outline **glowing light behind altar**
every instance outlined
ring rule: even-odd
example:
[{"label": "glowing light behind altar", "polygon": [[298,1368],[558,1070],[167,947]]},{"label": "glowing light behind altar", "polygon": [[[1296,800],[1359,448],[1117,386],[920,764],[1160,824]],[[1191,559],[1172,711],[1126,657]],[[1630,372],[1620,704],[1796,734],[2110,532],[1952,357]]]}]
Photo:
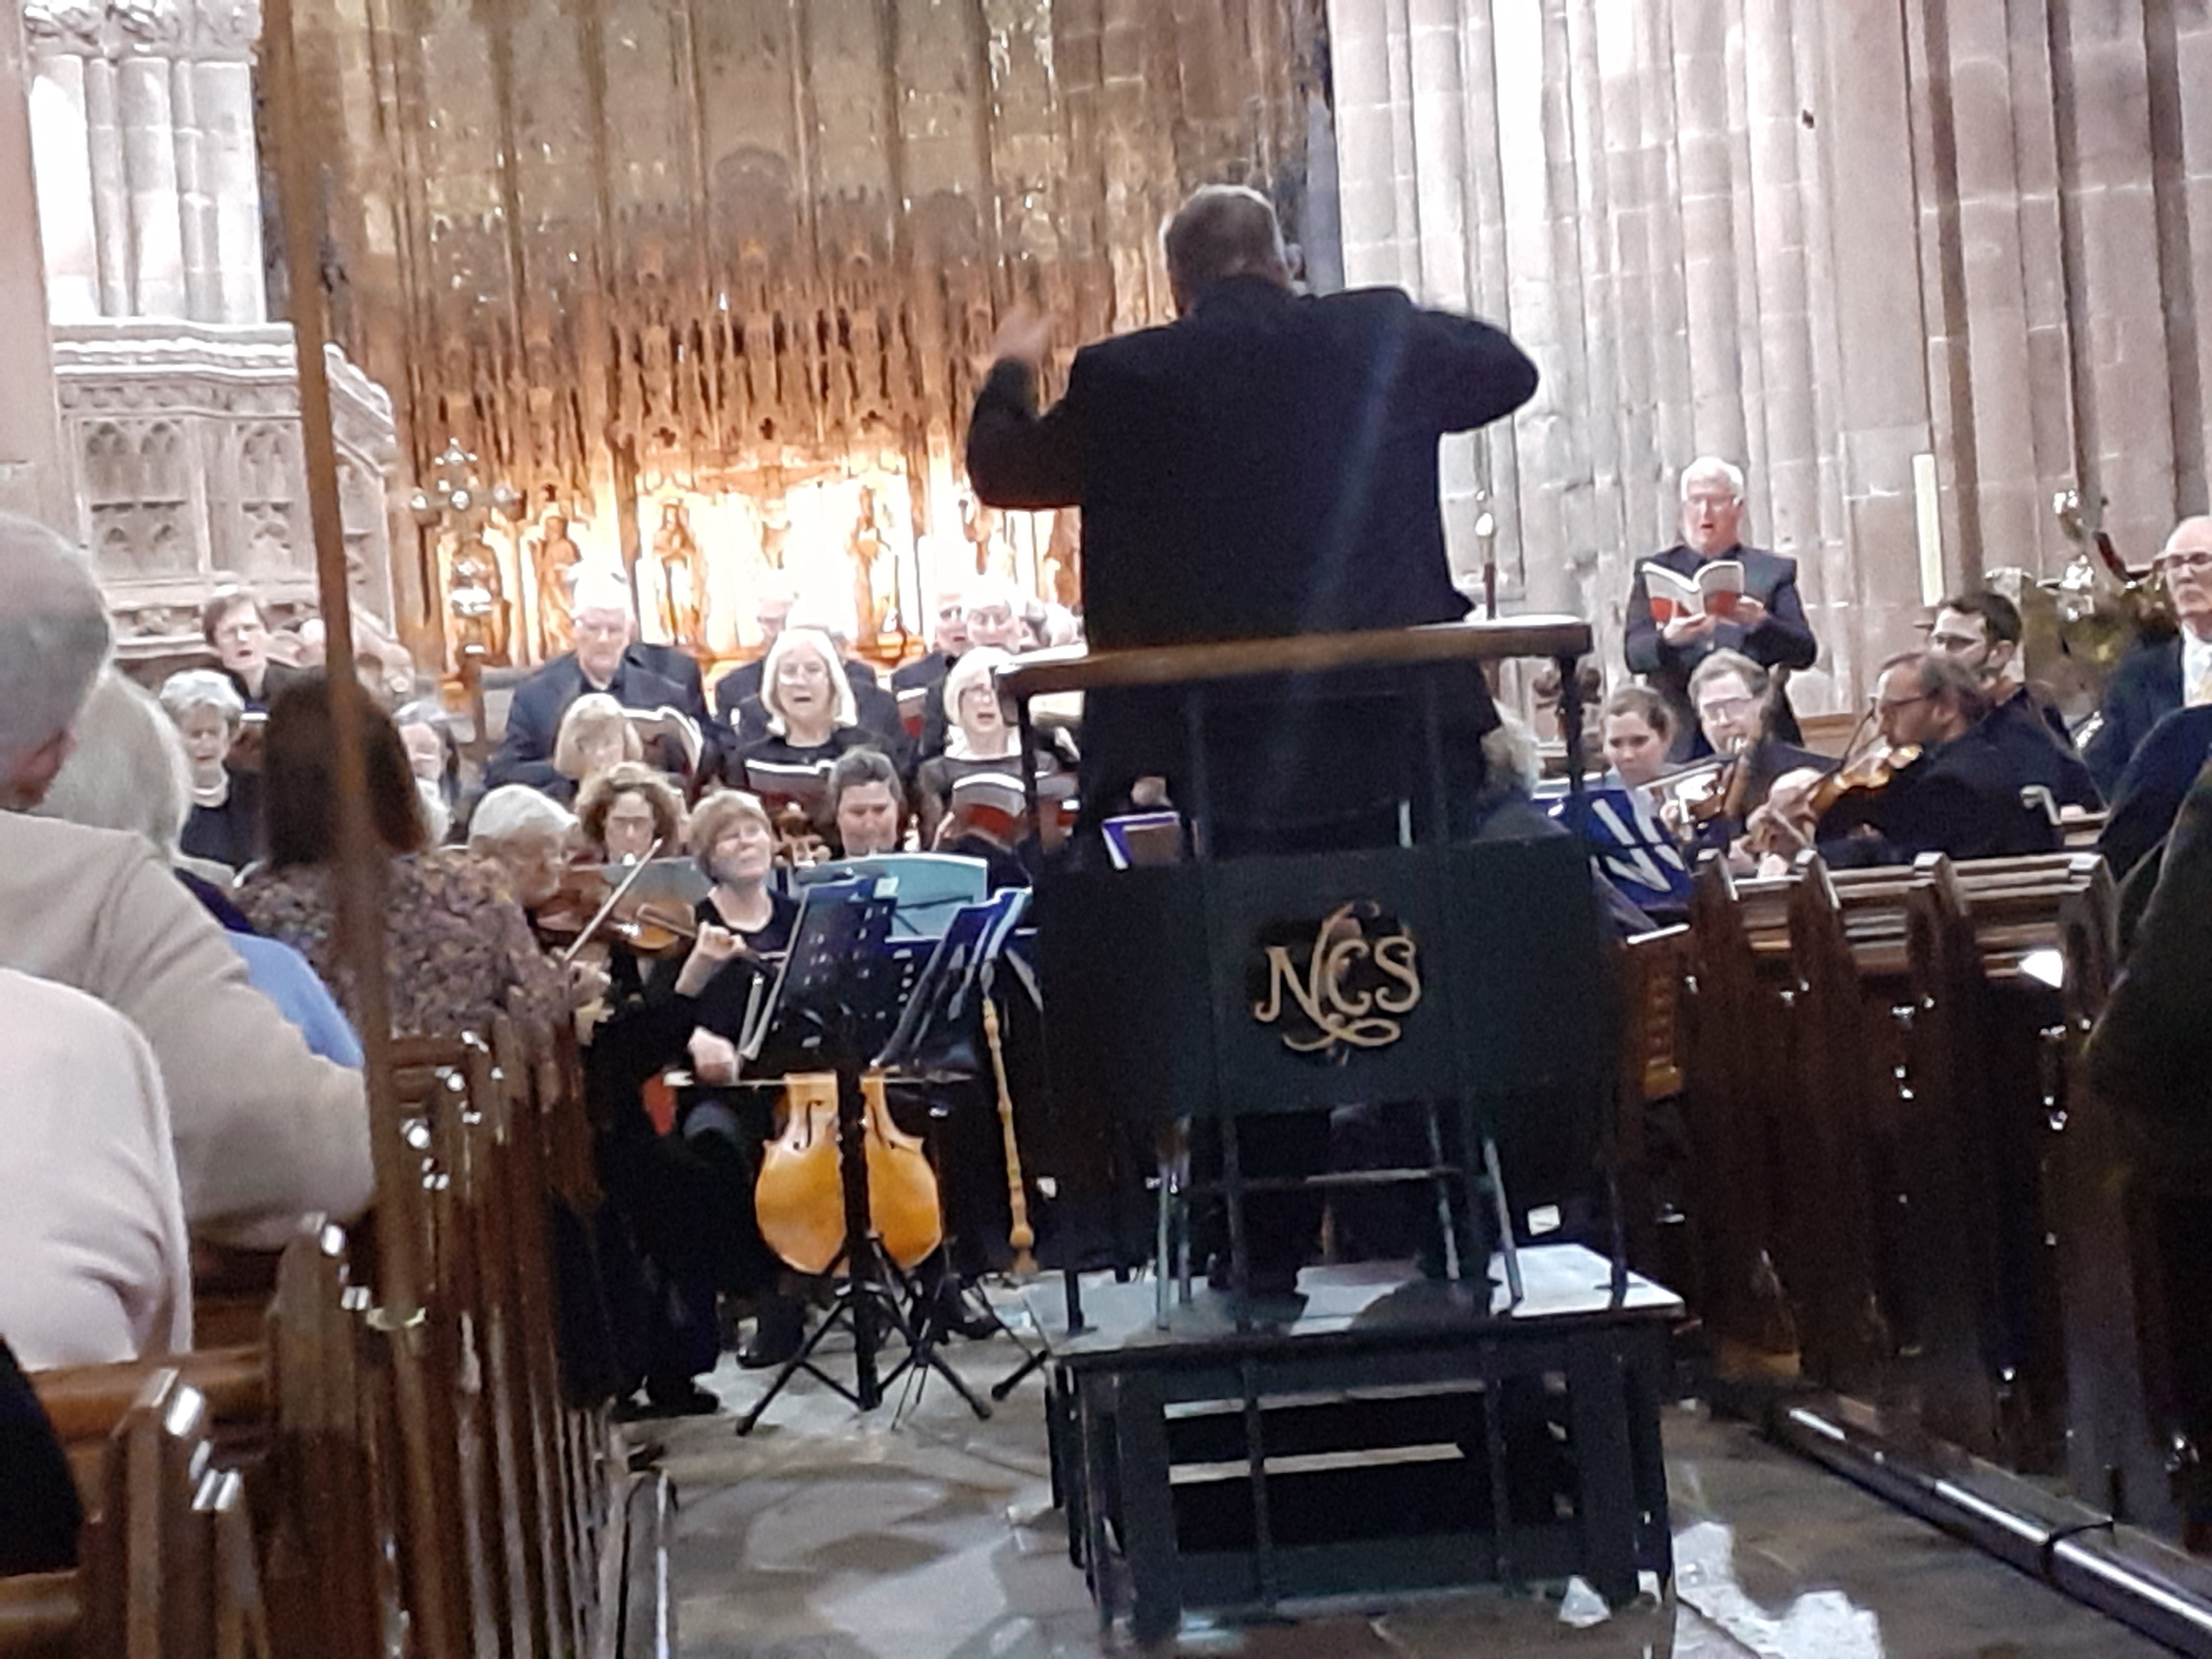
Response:
[{"label": "glowing light behind altar", "polygon": [[[646,587],[664,503],[678,502],[707,558],[707,642],[727,652],[750,629],[751,595],[776,557],[811,601],[859,613],[860,488],[876,495],[872,610],[923,632],[934,588],[982,558],[1038,591],[1069,562],[1048,516],[976,524],[957,467],[966,411],[997,316],[1024,295],[1059,316],[1060,346],[1162,319],[1170,308],[1155,240],[1163,215],[1200,181],[1252,182],[1278,200],[1294,237],[1303,216],[1310,111],[1325,99],[1322,0],[307,0],[307,74],[320,90],[334,323],[356,358],[392,390],[416,472],[453,437],[529,497],[528,521],[504,550],[511,596],[531,597],[526,539],[549,507],[564,511],[586,562],[633,564]],[[440,622],[437,561],[399,559],[400,609],[421,639]]]}]

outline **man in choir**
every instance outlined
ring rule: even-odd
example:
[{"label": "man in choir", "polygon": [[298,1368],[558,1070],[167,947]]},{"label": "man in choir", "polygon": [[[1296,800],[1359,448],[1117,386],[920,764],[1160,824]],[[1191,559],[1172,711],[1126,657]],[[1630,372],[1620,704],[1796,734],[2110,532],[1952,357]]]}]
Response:
[{"label": "man in choir", "polygon": [[2153,564],[2166,589],[2179,627],[2177,636],[2142,641],[2118,665],[2109,685],[2097,730],[2083,755],[2100,790],[2112,799],[2123,769],[2154,724],[2172,709],[2212,705],[2212,515],[2197,515],[2180,521]]},{"label": "man in choir", "polygon": [[2023,629],[2019,609],[2002,593],[1983,589],[1944,599],[1929,632],[1929,648],[1960,663],[1981,678],[1992,706],[1985,720],[1989,735],[2006,753],[2027,784],[2048,788],[2056,805],[2100,811],[2105,803],[2056,710],[2039,702],[2026,684],[2021,657]]},{"label": "man in choir", "polygon": [[368,1203],[373,1185],[366,1102],[359,1073],[313,1055],[300,1033],[253,985],[221,928],[136,836],[25,817],[44,797],[68,752],[79,710],[108,653],[111,636],[101,596],[88,562],[56,534],[27,520],[0,514],[0,804],[14,810],[0,813],[0,964],[85,991],[131,1020],[152,1049],[169,1106],[186,1221],[197,1236],[265,1248],[282,1246],[309,1213],[350,1218]]},{"label": "man in choir", "polygon": [[[1742,567],[1741,592],[1731,600],[1661,623],[1655,617],[1650,579],[1639,565],[1629,595],[1624,642],[1627,666],[1666,697],[1677,714],[1676,760],[1693,758],[1705,751],[1688,692],[1690,676],[1715,651],[1735,651],[1768,670],[1809,668],[1819,649],[1797,592],[1796,561],[1741,544],[1744,483],[1741,470],[1721,458],[1708,456],[1692,461],[1680,477],[1681,541],[1647,561],[1696,584],[1701,568],[1717,561],[1735,561]],[[1778,682],[1772,732],[1784,741],[1794,744],[1801,738],[1794,713]]]},{"label": "man in choir", "polygon": [[[1297,296],[1279,225],[1267,198],[1248,189],[1215,185],[1194,192],[1163,236],[1177,320],[1087,345],[1075,354],[1063,398],[1041,412],[1036,387],[1050,337],[1047,320],[1020,308],[1003,320],[972,418],[965,460],[979,499],[1006,508],[1082,507],[1084,613],[1089,639],[1103,648],[1407,626],[1463,618],[1469,604],[1452,582],[1439,510],[1437,440],[1506,416],[1535,392],[1536,368],[1501,330],[1470,319],[1422,309],[1395,289]],[[1207,762],[1219,801],[1234,804],[1223,841],[1249,850],[1395,839],[1414,746],[1348,699],[1286,699],[1263,678],[1214,725]],[[1179,722],[1157,696],[1094,691],[1086,697],[1082,781],[1086,842],[1140,776],[1188,776]],[[1262,1295],[1292,1291],[1321,1218],[1317,1193],[1255,1194],[1247,1208],[1251,1290]],[[1455,788],[1451,829],[1473,830],[1483,773],[1480,743],[1498,717],[1480,674],[1470,669],[1447,695],[1443,745]],[[1257,1120],[1240,1136],[1244,1170],[1253,1176],[1309,1174],[1327,1162],[1326,1115],[1287,1112]],[[989,623],[970,607],[970,641],[985,642]]]},{"label": "man in choir", "polygon": [[964,593],[958,586],[943,587],[936,596],[928,654],[893,672],[892,690],[901,692],[917,688],[926,688],[939,681],[968,646]]},{"label": "man in choir", "polygon": [[250,588],[229,586],[218,591],[203,606],[201,617],[203,637],[216,653],[222,672],[233,683],[247,710],[264,711],[284,687],[305,677],[305,672],[273,660],[270,654],[272,635],[261,600]]},{"label": "man in choir", "polygon": [[516,688],[508,712],[505,737],[485,771],[488,789],[513,782],[560,788],[553,754],[562,717],[570,704],[587,691],[605,692],[624,708],[655,717],[638,722],[641,737],[656,745],[659,762],[669,772],[705,772],[718,753],[715,731],[693,692],[649,667],[636,646],[627,585],[613,572],[588,572],[577,582],[574,650],[550,662]]},{"label": "man in choir", "polygon": [[[1956,860],[2020,856],[2057,850],[2060,836],[2046,812],[2021,800],[2025,779],[1984,723],[1990,704],[1978,675],[1947,656],[1927,651],[1899,656],[1885,664],[1878,684],[1876,710],[1881,729],[1893,754],[1918,750],[1880,789],[1847,793],[1818,818],[1811,836],[1831,866],[1909,865],[1922,854],[1939,851]],[[1788,814],[1818,781],[1800,771],[1777,782],[1770,805],[1778,813]]]}]

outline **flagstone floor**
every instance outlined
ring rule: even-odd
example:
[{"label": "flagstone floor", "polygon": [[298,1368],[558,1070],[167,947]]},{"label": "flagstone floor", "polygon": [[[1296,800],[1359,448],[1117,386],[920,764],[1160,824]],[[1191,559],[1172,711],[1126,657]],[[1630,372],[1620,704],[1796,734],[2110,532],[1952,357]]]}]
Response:
[{"label": "flagstone floor", "polygon": [[[940,1380],[896,1413],[893,1402],[864,1418],[820,1385],[794,1385],[749,1439],[736,1437],[728,1416],[633,1426],[632,1440],[659,1439],[682,1505],[673,1550],[679,1652],[687,1659],[1058,1659],[1137,1650],[1125,1632],[1103,1634],[1048,1499],[1041,1380],[1033,1375],[987,1422],[977,1422]],[[1173,1653],[1239,1659],[1448,1659],[1448,1656],[1566,1656],[1572,1659],[2133,1659],[2164,1650],[1733,1425],[1686,1405],[1669,1410],[1665,1426],[1676,1539],[1675,1594],[1622,1610],[1586,1629],[1563,1621],[1558,1595],[1484,1591],[1422,1598],[1385,1607],[1317,1609],[1294,1620],[1186,1625]],[[953,1347],[959,1370],[981,1389],[1011,1370],[1019,1355],[1003,1338]],[[764,1377],[726,1363],[708,1382],[732,1411],[758,1398]]]}]

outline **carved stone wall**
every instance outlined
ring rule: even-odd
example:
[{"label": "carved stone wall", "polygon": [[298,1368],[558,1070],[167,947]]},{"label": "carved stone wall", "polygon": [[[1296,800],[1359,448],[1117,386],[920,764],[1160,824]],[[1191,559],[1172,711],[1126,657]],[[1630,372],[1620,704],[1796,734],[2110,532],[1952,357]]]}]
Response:
[{"label": "carved stone wall", "polygon": [[[103,321],[58,325],[53,343],[65,441],[78,472],[79,532],[93,551],[118,621],[118,648],[125,657],[167,654],[198,639],[198,605],[224,574],[247,577],[287,622],[315,611],[316,583],[300,435],[297,380],[292,331],[287,325],[222,327],[161,321]],[[326,353],[337,441],[342,514],[356,602],[380,616],[390,614],[386,482],[396,462],[389,398],[332,347]]]},{"label": "carved stone wall", "polygon": [[[954,458],[996,315],[1018,294],[1036,296],[1061,319],[1061,347],[1163,317],[1169,300],[1155,246],[1159,222],[1188,188],[1213,179],[1256,183],[1303,222],[1310,103],[1320,102],[1319,0],[314,0],[301,8],[328,168],[336,318],[349,349],[397,390],[404,441],[418,477],[450,437],[529,496],[531,520],[556,509],[589,559],[635,564],[669,505],[683,505],[719,581],[733,566],[810,565],[825,588],[850,588],[846,538],[864,487],[884,508],[903,599],[969,557]],[[1016,546],[986,526],[977,545],[1040,578],[1049,528]],[[434,624],[438,573],[430,561],[401,576],[416,628]],[[717,644],[731,645],[732,589],[717,586]],[[834,510],[801,511],[805,491],[841,489]]]},{"label": "carved stone wall", "polygon": [[[1923,592],[1923,522],[1940,586],[2009,565],[2054,574],[2069,555],[2049,511],[2051,492],[2076,484],[2111,497],[2108,521],[2124,553],[2143,563],[2177,515],[2207,507],[2207,381],[2212,381],[2212,13],[2191,0],[1333,0],[1329,6],[1349,280],[1396,282],[1509,323],[1545,369],[1538,400],[1486,447],[1498,486],[1500,545],[1533,603],[1585,611],[1616,638],[1634,560],[1674,540],[1675,472],[1698,452],[1721,452],[1748,465],[1752,538],[1796,556],[1824,654],[1801,700],[1815,707],[1861,696],[1882,656],[1912,644]],[[1934,491],[1916,496],[1916,457],[1932,457]]]},{"label": "carved stone wall", "polygon": [[[77,532],[92,550],[118,617],[125,655],[163,655],[197,637],[197,605],[223,574],[250,577],[286,620],[314,609],[314,561],[306,495],[292,328],[266,320],[252,61],[261,19],[257,0],[22,0],[33,66],[28,102],[56,380]],[[356,601],[378,616],[390,616],[390,486],[398,458],[390,398],[334,349],[328,356],[340,459],[342,507]]]}]

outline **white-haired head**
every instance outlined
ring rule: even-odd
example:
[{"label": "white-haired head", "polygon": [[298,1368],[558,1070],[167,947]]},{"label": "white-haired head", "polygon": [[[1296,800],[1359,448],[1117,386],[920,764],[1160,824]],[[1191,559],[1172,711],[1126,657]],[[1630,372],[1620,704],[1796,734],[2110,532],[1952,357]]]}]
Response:
[{"label": "white-haired head", "polygon": [[611,681],[635,634],[629,585],[618,570],[590,567],[579,574],[574,588],[573,611],[576,662],[592,684],[604,686]]},{"label": "white-haired head", "polygon": [[[815,690],[825,704],[833,729],[857,725],[856,699],[835,641],[827,633],[814,628],[787,627],[778,635],[763,661],[760,697],[768,713],[769,731],[777,736],[790,737],[795,714],[800,726],[813,726],[823,708],[807,691]],[[819,659],[824,674],[820,687],[797,688],[785,677],[786,664],[795,664],[810,656]]]},{"label": "white-haired head", "polygon": [[1709,455],[1698,458],[1684,468],[1680,481],[1680,516],[1684,544],[1702,556],[1711,558],[1728,552],[1738,545],[1744,502],[1745,479],[1741,469],[1724,459]]},{"label": "white-haired head", "polygon": [[102,597],[88,562],[63,538],[42,525],[15,514],[0,514],[0,806],[18,810],[38,803],[68,753],[71,727],[112,647],[112,636]]},{"label": "white-haired head", "polygon": [[518,842],[546,837],[564,837],[575,827],[575,817],[566,807],[528,785],[509,784],[489,791],[477,804],[470,821],[469,848],[477,853],[496,853]]},{"label": "white-haired head", "polygon": [[1009,579],[994,572],[977,575],[967,587],[964,607],[967,635],[969,647],[990,646],[1018,653],[1024,642],[1024,598],[1018,586]]},{"label": "white-haired head", "polygon": [[38,815],[82,825],[135,833],[145,840],[165,861],[174,860],[184,823],[191,811],[190,766],[181,738],[161,706],[151,694],[112,669],[100,675],[76,717],[75,745],[36,810]]}]

